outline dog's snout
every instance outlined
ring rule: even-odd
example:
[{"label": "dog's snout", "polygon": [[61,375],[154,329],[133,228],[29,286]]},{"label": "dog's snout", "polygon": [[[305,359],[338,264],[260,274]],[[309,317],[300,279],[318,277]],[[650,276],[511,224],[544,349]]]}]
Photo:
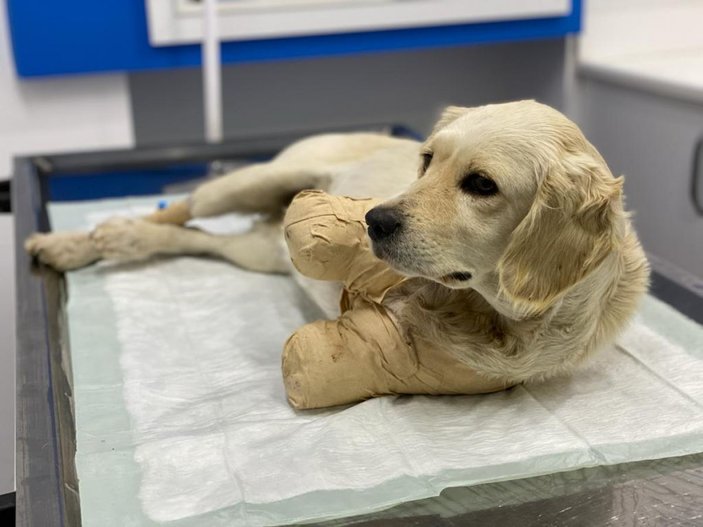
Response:
[{"label": "dog's snout", "polygon": [[402,226],[402,216],[396,209],[384,207],[375,207],[366,214],[365,219],[368,226],[368,234],[373,241],[379,241],[389,237],[400,230]]}]

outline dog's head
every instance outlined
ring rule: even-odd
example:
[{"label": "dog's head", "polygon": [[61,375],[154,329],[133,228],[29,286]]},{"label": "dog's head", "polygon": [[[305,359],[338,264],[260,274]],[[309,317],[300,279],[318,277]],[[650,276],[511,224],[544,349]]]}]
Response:
[{"label": "dog's head", "polygon": [[566,290],[586,276],[612,251],[620,236],[624,216],[621,196],[622,178],[614,179],[604,161],[574,123],[552,108],[531,100],[472,108],[448,107],[421,149],[419,177],[404,193],[371,210],[366,217],[375,254],[404,274],[429,278],[452,288],[472,287],[486,279],[497,281],[501,293],[515,304],[532,311],[546,308]]}]

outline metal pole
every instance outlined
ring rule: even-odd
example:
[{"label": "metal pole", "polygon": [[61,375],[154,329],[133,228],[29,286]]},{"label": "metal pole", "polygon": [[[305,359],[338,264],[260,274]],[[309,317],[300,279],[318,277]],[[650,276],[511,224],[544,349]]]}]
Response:
[{"label": "metal pole", "polygon": [[218,0],[204,0],[203,7],[203,33],[202,56],[205,127],[205,137],[207,142],[212,143],[222,142],[223,136],[222,108],[221,64],[218,25]]}]

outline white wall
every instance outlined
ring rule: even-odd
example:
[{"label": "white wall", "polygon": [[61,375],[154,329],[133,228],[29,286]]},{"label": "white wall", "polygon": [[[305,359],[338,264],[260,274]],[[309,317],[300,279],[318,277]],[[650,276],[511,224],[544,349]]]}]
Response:
[{"label": "white wall", "polygon": [[[12,174],[12,155],[55,151],[59,152],[132,146],[134,142],[129,95],[126,75],[89,76],[43,80],[21,81],[15,76],[7,26],[6,3],[0,0],[0,179],[8,179]],[[0,219],[0,495],[14,491],[14,381],[15,377],[14,354],[14,284],[13,255],[14,241],[10,215],[2,215]]]},{"label": "white wall", "polygon": [[601,152],[613,171],[626,176],[625,189],[628,208],[635,212],[634,221],[645,250],[681,270],[703,280],[703,217],[697,215],[689,195],[695,145],[703,135],[703,34],[700,30],[700,20],[703,15],[703,0],[590,0],[586,5],[577,88],[577,119],[588,137]]},{"label": "white wall", "polygon": [[0,2],[0,179],[8,179],[11,173],[11,156],[17,154],[132,146],[134,141],[131,122],[130,105],[126,75],[79,76],[71,78],[57,78],[19,81],[16,76],[11,50],[5,2]]},{"label": "white wall", "polygon": [[583,36],[580,43],[580,61],[582,69],[592,76],[627,84],[640,89],[644,88],[651,92],[703,102],[703,32],[700,28],[700,22],[703,18],[703,0],[589,0],[586,4]]}]

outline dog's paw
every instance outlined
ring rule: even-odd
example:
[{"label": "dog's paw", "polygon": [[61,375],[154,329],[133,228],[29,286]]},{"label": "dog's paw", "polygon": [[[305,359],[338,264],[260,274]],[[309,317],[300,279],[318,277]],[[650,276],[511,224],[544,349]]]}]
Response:
[{"label": "dog's paw", "polygon": [[88,233],[80,232],[56,232],[54,233],[35,233],[26,240],[24,246],[26,251],[41,262],[60,271],[68,271],[89,265],[100,258],[91,241]]},{"label": "dog's paw", "polygon": [[90,235],[93,243],[103,258],[122,262],[144,260],[158,253],[160,246],[163,241],[162,231],[163,227],[141,219],[129,218],[113,218],[97,226]]}]

